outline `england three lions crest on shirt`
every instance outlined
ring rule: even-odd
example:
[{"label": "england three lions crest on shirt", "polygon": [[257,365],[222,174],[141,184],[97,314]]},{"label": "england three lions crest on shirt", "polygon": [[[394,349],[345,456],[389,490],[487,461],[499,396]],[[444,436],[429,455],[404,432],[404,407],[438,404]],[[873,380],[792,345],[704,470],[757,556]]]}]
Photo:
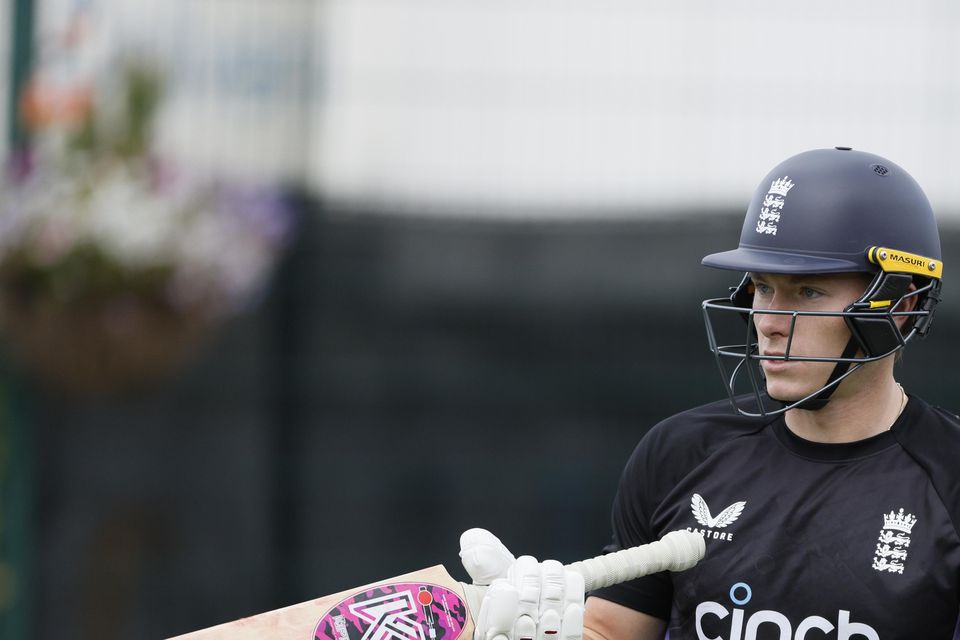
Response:
[{"label": "england three lions crest on shirt", "polygon": [[695,519],[703,528],[687,527],[687,530],[693,531],[702,535],[707,539],[732,541],[734,533],[730,531],[717,531],[717,529],[724,529],[738,520],[746,505],[746,501],[737,501],[720,511],[717,516],[713,516],[705,499],[699,493],[694,493],[691,500],[691,510]]},{"label": "england three lions crest on shirt", "polygon": [[909,513],[905,513],[904,508],[900,508],[898,513],[891,511],[883,516],[884,523],[879,536],[872,565],[873,569],[884,572],[903,574],[908,551],[911,541],[910,536],[918,518]]}]

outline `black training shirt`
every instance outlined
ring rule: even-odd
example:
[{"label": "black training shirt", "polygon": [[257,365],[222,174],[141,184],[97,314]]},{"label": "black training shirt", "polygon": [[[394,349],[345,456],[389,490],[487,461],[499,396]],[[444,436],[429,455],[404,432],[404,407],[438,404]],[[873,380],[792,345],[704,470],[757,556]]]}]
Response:
[{"label": "black training shirt", "polygon": [[676,415],[658,424],[642,440],[626,465],[612,510],[613,540],[606,552],[655,541],[671,530],[686,529],[702,533],[707,543],[705,559],[690,571],[650,576],[590,594],[669,621],[670,640],[822,640],[953,639],[960,595],[960,419],[912,396],[892,429],[862,441],[835,445],[810,442],[790,433],[782,418],[748,418],[737,414],[725,400]]}]

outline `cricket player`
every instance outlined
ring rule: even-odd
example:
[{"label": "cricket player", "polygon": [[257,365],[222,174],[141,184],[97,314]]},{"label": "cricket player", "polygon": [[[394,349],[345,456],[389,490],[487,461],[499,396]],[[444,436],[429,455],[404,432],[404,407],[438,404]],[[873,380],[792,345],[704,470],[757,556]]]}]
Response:
[{"label": "cricket player", "polygon": [[953,638],[960,608],[960,419],[906,392],[894,377],[894,365],[907,343],[928,333],[940,293],[943,268],[937,223],[924,192],[904,169],[876,155],[839,147],[801,153],[780,163],[761,182],[750,203],[737,249],[706,256],[702,264],[738,273],[731,295],[702,303],[710,345],[730,398],[667,418],[644,436],[626,465],[613,506],[611,551],[650,542],[677,528],[698,532],[707,542],[706,558],[688,572],[657,574],[590,593],[584,605],[581,582],[555,562],[517,559],[490,533],[473,529],[461,538],[463,564],[478,585],[492,583],[482,603],[475,639],[650,640],[668,636],[673,640],[873,640]]}]

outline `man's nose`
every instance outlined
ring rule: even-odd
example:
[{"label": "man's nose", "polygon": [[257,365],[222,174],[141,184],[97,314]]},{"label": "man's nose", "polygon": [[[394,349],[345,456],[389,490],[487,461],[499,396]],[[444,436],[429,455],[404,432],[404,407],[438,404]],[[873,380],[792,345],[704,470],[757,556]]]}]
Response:
[{"label": "man's nose", "polygon": [[754,318],[754,322],[758,332],[769,338],[779,336],[789,336],[793,319],[793,314],[789,313],[770,313],[766,311],[788,311],[790,310],[781,306],[775,298],[770,305],[760,309],[755,309]]}]

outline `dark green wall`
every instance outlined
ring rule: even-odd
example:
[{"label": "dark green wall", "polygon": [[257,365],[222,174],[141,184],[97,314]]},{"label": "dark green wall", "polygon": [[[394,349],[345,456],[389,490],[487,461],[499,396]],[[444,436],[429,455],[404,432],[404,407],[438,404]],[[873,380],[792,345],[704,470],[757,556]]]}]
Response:
[{"label": "dark green wall", "polygon": [[[357,216],[328,206],[310,218],[263,306],[226,326],[184,373],[160,389],[110,401],[70,401],[38,390],[33,405],[38,493],[37,638],[130,638],[155,639],[346,588],[441,561],[457,570],[458,533],[474,525],[497,531],[514,551],[569,560],[596,553],[608,538],[608,511],[620,469],[638,438],[658,420],[680,409],[723,396],[700,321],[699,301],[723,293],[734,278],[698,266],[702,254],[732,246],[739,234],[739,216],[722,212],[659,222],[520,224],[403,219],[369,212]],[[956,357],[957,294],[947,281],[944,303],[930,341],[910,347],[901,377],[906,387],[938,403],[956,406],[950,372]],[[947,255],[958,255],[958,235],[948,234]]]}]

